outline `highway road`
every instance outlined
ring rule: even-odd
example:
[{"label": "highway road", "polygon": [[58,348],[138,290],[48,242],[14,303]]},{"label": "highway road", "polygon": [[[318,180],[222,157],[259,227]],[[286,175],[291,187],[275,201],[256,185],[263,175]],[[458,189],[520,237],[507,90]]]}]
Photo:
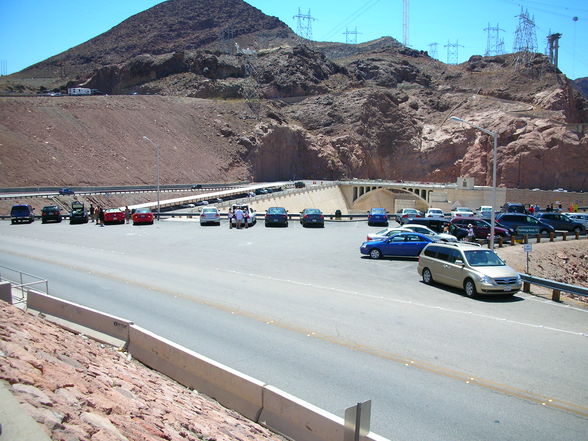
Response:
[{"label": "highway road", "polygon": [[588,387],[585,379],[588,357],[588,310],[561,305],[522,293],[512,298],[469,299],[456,290],[422,284],[416,272],[416,260],[389,259],[376,261],[360,257],[359,246],[369,231],[378,231],[364,222],[339,223],[327,222],[325,229],[305,229],[293,221],[288,228],[268,229],[261,222],[247,230],[229,229],[224,221],[221,227],[203,227],[191,221],[163,221],[151,226],[116,225],[112,226],[53,224],[12,225],[0,221],[0,265],[18,269],[49,279],[50,294],[124,317],[156,333],[343,417],[344,408],[372,399],[372,430],[395,441],[466,441],[483,440],[574,441],[588,438]]}]

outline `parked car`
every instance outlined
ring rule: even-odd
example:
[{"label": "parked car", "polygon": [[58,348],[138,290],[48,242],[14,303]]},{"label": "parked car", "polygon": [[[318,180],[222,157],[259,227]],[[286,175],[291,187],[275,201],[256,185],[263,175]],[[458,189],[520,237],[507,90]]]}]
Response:
[{"label": "parked car", "polygon": [[58,206],[50,205],[51,206],[46,206],[42,208],[41,213],[41,219],[43,224],[52,221],[60,223],[62,219],[61,214],[61,210]]},{"label": "parked car", "polygon": [[30,223],[34,222],[34,209],[30,205],[26,204],[18,204],[12,206],[11,211],[11,224],[22,223]]},{"label": "parked car", "polygon": [[220,212],[217,207],[211,206],[207,206],[201,210],[200,215],[200,224],[201,226],[210,224],[220,226],[221,220]]},{"label": "parked car", "polygon": [[255,194],[258,195],[268,194],[269,193],[268,189],[264,188],[259,188],[255,190]]},{"label": "parked car", "polygon": [[410,230],[430,237],[438,241],[455,242],[458,240],[457,237],[449,233],[441,232],[443,233],[438,233],[426,226],[418,224],[404,224],[403,227]]},{"label": "parked car", "polygon": [[[491,232],[491,224],[485,220],[480,218],[455,218],[450,221],[451,225],[455,225],[461,228],[468,229],[471,224],[473,229],[475,238],[482,239],[487,239]],[[501,237],[506,238],[510,237],[510,233],[509,229],[499,226],[495,224],[495,237]]]},{"label": "parked car", "polygon": [[154,215],[150,208],[138,208],[132,213],[132,217],[133,225],[144,224],[154,224]]},{"label": "parked car", "polygon": [[435,241],[431,237],[412,232],[403,232],[391,236],[381,240],[374,240],[365,242],[361,245],[360,250],[361,254],[367,255],[373,259],[379,259],[384,256],[399,257],[417,257],[425,246]]},{"label": "parked car", "polygon": [[301,181],[298,181],[294,183],[295,188],[302,188],[306,187],[306,184],[305,183]]},{"label": "parked car", "polygon": [[287,210],[283,207],[271,207],[266,210],[265,217],[265,227],[274,226],[279,226],[288,227],[288,214]]},{"label": "parked car", "polygon": [[473,212],[470,208],[466,207],[457,207],[452,210],[451,211],[451,216],[452,218],[459,217],[474,217],[474,213]]},{"label": "parked car", "polygon": [[300,214],[300,222],[303,227],[307,227],[312,225],[315,226],[324,227],[324,216],[320,209],[312,208],[308,208],[303,210]]},{"label": "parked car", "polygon": [[494,251],[471,244],[465,243],[435,243],[427,246],[420,255],[417,267],[418,274],[422,276],[423,283],[430,284],[436,282],[464,290],[467,296],[474,297],[478,294],[502,294],[511,296],[520,290],[523,285],[519,274],[505,263]]},{"label": "parked car", "polygon": [[202,187],[202,185],[200,184],[194,184],[196,185],[191,185],[190,189],[191,188],[193,190],[197,189],[201,189]]},{"label": "parked car", "polygon": [[125,214],[123,209],[117,208],[112,208],[104,210],[104,224],[115,224],[113,223],[124,224],[125,222]]},{"label": "parked car", "polygon": [[74,195],[75,193],[72,189],[68,188],[62,188],[59,190],[59,194],[62,195]]},{"label": "parked car", "polygon": [[197,201],[195,205],[198,206],[208,205],[210,203],[206,200],[201,200],[203,201]]},{"label": "parked car", "polygon": [[480,206],[476,212],[476,215],[480,218],[487,220],[485,219],[491,219],[492,212],[493,210],[492,206]]},{"label": "parked car", "polygon": [[422,213],[418,210],[413,208],[402,208],[404,209],[397,210],[395,217],[398,222],[401,223],[406,219],[411,218],[422,217]]},{"label": "parked car", "polygon": [[588,227],[588,213],[585,213],[573,212],[571,213],[565,213],[568,217],[572,219],[573,221],[581,223],[585,226],[583,227]]},{"label": "parked car", "polygon": [[366,238],[366,241],[375,240],[382,240],[393,235],[403,232],[411,232],[414,231],[408,228],[400,227],[392,227],[373,233],[369,233]]},{"label": "parked car", "polygon": [[403,218],[401,224],[418,224],[426,226],[438,233],[444,232],[444,226],[449,225],[449,221],[445,219],[420,217],[412,218],[414,217]]},{"label": "parked car", "polygon": [[[247,226],[252,226],[256,224],[256,212],[247,204],[233,204],[231,207],[231,213],[235,213],[236,210],[241,209],[243,212],[245,217],[245,221],[247,224]],[[232,225],[236,226],[236,220],[234,216],[230,218]]]},{"label": "parked car", "polygon": [[556,230],[565,230],[571,232],[583,234],[587,233],[586,232],[586,228],[584,224],[573,219],[564,214],[559,213],[545,212],[535,214],[535,216],[539,221],[550,225]]},{"label": "parked car", "polygon": [[367,217],[368,226],[378,225],[389,226],[387,211],[383,208],[371,208],[368,212],[368,219]]},{"label": "parked car", "polygon": [[528,214],[528,213],[524,205],[520,203],[513,203],[507,202],[502,206],[501,211],[501,212],[506,213],[513,213]]},{"label": "parked car", "polygon": [[550,225],[540,221],[536,218],[529,215],[518,213],[502,213],[497,216],[496,220],[501,226],[509,229],[511,235],[516,234],[542,234],[546,235],[556,230]]},{"label": "parked car", "polygon": [[429,208],[425,214],[425,217],[428,218],[444,218],[444,211],[438,208]]},{"label": "parked car", "polygon": [[[88,223],[88,214],[85,208],[83,203],[79,201],[73,201],[71,205],[70,220],[70,224],[83,223]],[[123,220],[124,218],[124,212],[123,214]]]}]

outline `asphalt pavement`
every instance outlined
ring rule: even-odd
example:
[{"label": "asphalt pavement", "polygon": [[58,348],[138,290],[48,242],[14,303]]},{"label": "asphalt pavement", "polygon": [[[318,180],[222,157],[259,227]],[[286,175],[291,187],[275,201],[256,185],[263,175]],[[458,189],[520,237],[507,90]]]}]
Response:
[{"label": "asphalt pavement", "polygon": [[467,298],[458,290],[422,284],[416,272],[416,259],[386,259],[375,261],[361,256],[358,249],[368,232],[380,229],[361,222],[327,222],[324,228],[303,228],[294,220],[288,228],[265,228],[262,221],[251,229],[229,229],[225,220],[220,227],[201,227],[197,221],[161,221],[152,226],[115,225],[111,226],[52,224],[11,225],[0,221],[0,265],[15,268],[49,279],[50,294],[135,321],[139,325],[341,416],[345,408],[372,399],[372,430],[393,440],[576,440],[588,433],[588,395],[582,370],[588,357],[588,311],[554,303],[522,293],[512,298]]}]

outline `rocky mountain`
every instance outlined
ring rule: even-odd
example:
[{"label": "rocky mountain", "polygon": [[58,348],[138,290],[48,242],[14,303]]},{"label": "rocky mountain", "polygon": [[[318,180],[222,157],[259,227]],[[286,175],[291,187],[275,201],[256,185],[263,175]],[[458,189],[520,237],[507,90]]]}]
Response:
[{"label": "rocky mountain", "polygon": [[[588,117],[588,103],[571,82],[538,53],[523,65],[519,53],[492,57],[475,56],[460,65],[445,65],[388,37],[358,45],[334,43],[301,44],[284,24],[239,0],[170,0],[129,19],[98,38],[28,69],[47,69],[59,58],[77,77],[59,78],[60,86],[77,85],[103,90],[108,97],[0,98],[0,115],[5,122],[0,128],[1,170],[0,185],[48,184],[58,176],[61,184],[152,182],[152,162],[145,160],[144,133],[166,148],[166,162],[162,169],[162,182],[239,179],[268,180],[300,178],[331,179],[352,177],[453,182],[459,176],[473,176],[477,185],[491,184],[492,138],[471,126],[449,120],[453,115],[498,134],[498,183],[508,187],[588,189],[588,171],[583,162],[588,150],[588,137],[584,133]],[[4,86],[5,90],[30,90],[32,86],[14,75]],[[239,26],[243,33],[219,39],[223,30]],[[137,29],[145,29],[146,41],[136,42]],[[34,172],[24,176],[16,171],[25,164]],[[49,164],[52,172],[47,175],[40,168]],[[156,33],[158,23],[168,23]]]},{"label": "rocky mountain", "polygon": [[579,78],[575,80],[574,81],[575,84],[579,89],[586,99],[587,97],[588,99],[588,77],[584,77],[586,78]]}]

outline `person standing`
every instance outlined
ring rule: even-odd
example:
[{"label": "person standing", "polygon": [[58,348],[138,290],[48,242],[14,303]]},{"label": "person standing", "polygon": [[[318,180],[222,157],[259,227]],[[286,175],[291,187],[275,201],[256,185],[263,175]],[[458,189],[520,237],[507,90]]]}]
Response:
[{"label": "person standing", "polygon": [[130,221],[131,217],[131,213],[128,207],[129,206],[125,206],[125,212],[124,210],[125,216],[125,218],[127,225]]},{"label": "person standing", "polygon": [[474,229],[472,224],[468,224],[467,236],[467,240],[470,242],[474,242],[475,238],[475,236]]},{"label": "person standing", "polygon": [[236,228],[239,229],[240,229],[244,218],[244,214],[242,209],[241,208],[237,208],[234,213],[234,214],[236,221]]},{"label": "person standing", "polygon": [[102,207],[100,207],[98,212],[99,224],[102,228],[104,225],[104,211]]},{"label": "person standing", "polygon": [[93,204],[90,204],[90,209],[89,209],[91,221],[94,222],[95,218],[94,217],[94,212],[95,210]]}]

